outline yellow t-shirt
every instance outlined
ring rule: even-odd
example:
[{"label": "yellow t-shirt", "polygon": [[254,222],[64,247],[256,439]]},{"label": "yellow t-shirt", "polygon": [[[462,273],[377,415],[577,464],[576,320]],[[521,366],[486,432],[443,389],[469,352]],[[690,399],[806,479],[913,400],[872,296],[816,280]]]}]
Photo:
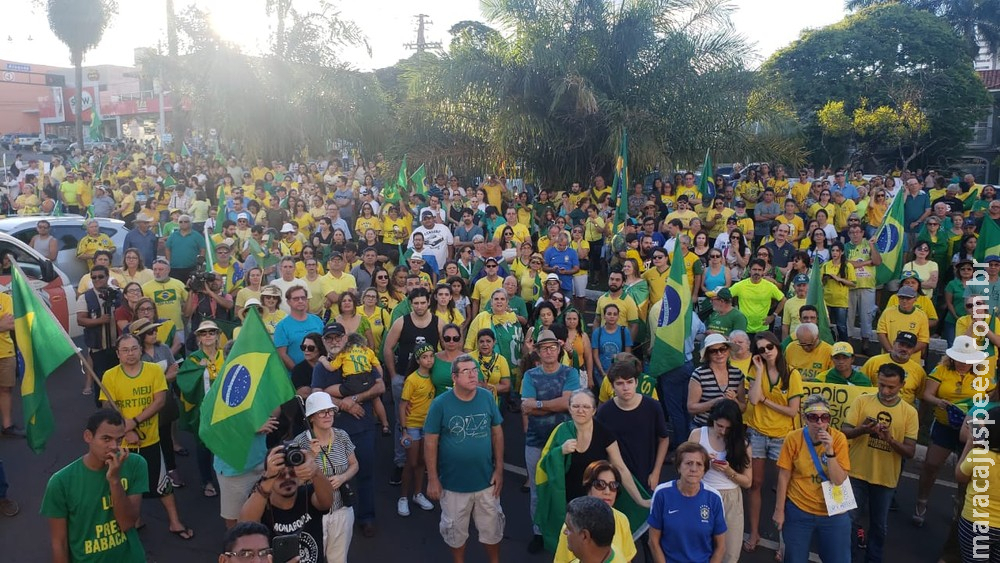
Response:
[{"label": "yellow t-shirt", "polygon": [[[975,374],[972,368],[965,375],[960,374],[955,370],[940,364],[927,377],[940,383],[936,396],[953,404],[972,399],[979,391],[973,388],[974,381],[980,377]],[[935,406],[934,415],[939,423],[948,425],[948,416],[946,410]],[[995,378],[989,378],[989,385],[985,394],[992,392],[996,387]]]},{"label": "yellow t-shirt", "polygon": [[326,295],[335,290],[334,289],[333,279],[329,276],[323,275],[318,275],[316,279],[312,281],[304,277],[300,278],[304,282],[308,289],[309,299],[309,312],[316,315],[321,315],[324,309]]},{"label": "yellow t-shirt", "polygon": [[785,359],[790,369],[795,369],[799,371],[803,381],[822,381],[821,376],[832,368],[832,347],[829,343],[822,341],[810,352],[804,350],[797,340],[793,340],[785,350]]},{"label": "yellow t-shirt", "polygon": [[685,232],[689,227],[691,219],[698,217],[697,212],[690,210],[683,211],[679,210],[669,213],[664,220],[665,223],[668,223],[674,219],[678,219],[682,222]]},{"label": "yellow t-shirt", "polygon": [[493,206],[500,210],[502,206],[504,187],[500,182],[486,182],[480,187],[485,191],[488,205]]},{"label": "yellow t-shirt", "polygon": [[750,210],[754,209],[763,191],[763,185],[758,181],[753,182],[745,181],[739,183],[736,188],[735,195],[745,201],[747,209]]},{"label": "yellow t-shirt", "polygon": [[[814,515],[823,516],[828,515],[820,483],[820,477],[806,441],[806,431],[797,428],[786,435],[777,464],[779,468],[791,471],[791,479],[788,486],[787,497],[799,509]],[[828,430],[833,439],[833,450],[838,463],[843,469],[850,471],[851,463],[847,441],[843,433],[831,426]],[[823,458],[825,445],[815,446],[817,455]]]},{"label": "yellow t-shirt", "polygon": [[[340,295],[348,290],[357,289],[356,279],[350,273],[344,273],[338,277],[334,277],[329,271],[324,277],[328,279],[328,291],[333,291]],[[333,304],[330,308],[332,318],[339,314],[339,306]]]},{"label": "yellow t-shirt", "polygon": [[497,276],[496,280],[491,281],[486,277],[479,279],[475,284],[471,295],[471,299],[478,300],[483,304],[491,299],[493,292],[499,289],[502,289],[503,283],[503,277]]},{"label": "yellow t-shirt", "polygon": [[647,269],[641,276],[646,281],[649,287],[649,295],[648,299],[650,306],[658,302],[662,299],[669,277],[669,267],[660,273],[655,267]]},{"label": "yellow t-shirt", "polygon": [[480,330],[486,328],[493,328],[494,325],[502,325],[509,326],[519,324],[516,315],[513,311],[508,310],[507,312],[499,315],[483,311],[481,312],[472,319],[466,333],[466,339],[464,349],[470,351],[477,349],[477,335]]},{"label": "yellow t-shirt", "polygon": [[[865,434],[850,440],[851,477],[861,479],[871,484],[892,488],[896,488],[903,458],[893,450],[887,442],[876,436]],[[916,441],[919,429],[918,413],[914,407],[902,399],[892,406],[887,406],[879,400],[877,393],[862,395],[855,399],[848,411],[844,422],[856,427],[861,426],[868,416],[887,425],[893,439],[902,443],[906,438]]]},{"label": "yellow t-shirt", "polygon": [[[632,561],[638,552],[633,539],[628,517],[612,507],[615,523],[615,532],[611,544],[614,555],[610,561],[616,562],[621,561]],[[559,540],[553,561],[553,563],[578,563],[579,559],[569,550],[565,524],[559,534]]]},{"label": "yellow t-shirt", "polygon": [[[894,342],[898,332],[905,331],[915,334],[919,342],[929,343],[929,333],[928,318],[925,312],[915,308],[911,313],[903,313],[896,307],[887,307],[879,318],[877,325],[876,332],[882,334],[886,334],[889,342]],[[921,354],[915,353],[915,358],[920,359]]]},{"label": "yellow t-shirt", "polygon": [[[482,356],[477,349],[469,354],[475,359],[478,364],[479,370],[479,380],[495,387],[505,379],[509,380],[511,376],[509,364],[506,359],[500,354],[494,353],[490,356]],[[499,400],[496,392],[494,390],[493,394],[495,399]]]},{"label": "yellow t-shirt", "polygon": [[789,240],[799,240],[804,234],[805,226],[800,216],[794,215],[790,220],[783,213],[776,218],[776,221],[780,224],[788,225],[791,231],[789,235]]},{"label": "yellow t-shirt", "polygon": [[403,217],[393,220],[387,216],[382,221],[381,231],[384,243],[396,245],[405,243],[409,229],[410,221]]},{"label": "yellow t-shirt", "polygon": [[435,396],[435,388],[429,375],[425,376],[416,371],[405,378],[401,396],[403,401],[409,401],[410,407],[405,426],[409,428],[422,428],[431,404]]},{"label": "yellow t-shirt", "polygon": [[802,306],[806,304],[806,299],[792,296],[786,299],[782,314],[782,326],[789,326],[789,336],[794,337],[796,328],[800,325],[799,312]]},{"label": "yellow t-shirt", "polygon": [[[593,265],[595,262],[595,258],[599,261],[599,257],[592,256],[590,253],[591,247],[590,243],[588,241],[584,240],[579,241],[571,240],[570,244],[570,248],[576,250],[579,256],[582,256],[581,249],[586,249],[588,254],[588,258]],[[588,275],[588,270],[581,267],[581,268],[573,277]],[[636,260],[640,265],[640,270],[643,270],[643,260]]]},{"label": "yellow t-shirt", "polygon": [[[100,233],[95,237],[87,235],[81,238],[77,247],[77,256],[84,254],[92,254],[99,250],[108,250],[114,252],[116,247],[111,239],[106,234]],[[93,268],[93,260],[88,258],[88,270]]]},{"label": "yellow t-shirt", "polygon": [[344,377],[356,376],[369,373],[376,368],[381,368],[380,363],[373,350],[365,346],[360,346],[354,345],[340,352],[331,362],[331,366],[332,370],[342,369]]},{"label": "yellow t-shirt", "polygon": [[[939,320],[939,315],[931,299],[922,293],[918,295],[915,301],[915,307],[925,313],[929,320]],[[890,298],[886,306],[887,309],[898,307],[899,299],[897,295],[893,294]],[[963,333],[955,332],[958,334],[965,334]]]},{"label": "yellow t-shirt", "polygon": [[638,322],[639,318],[638,313],[638,308],[633,299],[629,296],[622,295],[622,297],[616,298],[611,297],[607,292],[598,299],[596,312],[603,317],[603,311],[605,306],[612,303],[616,304],[619,309],[618,326],[628,327],[629,323]]},{"label": "yellow t-shirt", "polygon": [[815,219],[819,210],[823,210],[827,212],[828,219],[832,221],[835,215],[837,206],[832,202],[827,203],[825,206],[817,202],[812,205],[808,210],[808,215],[811,219]]},{"label": "yellow t-shirt", "polygon": [[772,188],[775,193],[776,200],[780,200],[785,198],[788,195],[790,183],[788,179],[784,179],[780,180],[776,178],[773,178],[767,181],[767,187]]},{"label": "yellow t-shirt", "polygon": [[[926,372],[917,360],[912,357],[904,364],[899,364],[904,370],[906,377],[903,387],[900,392],[900,396],[910,405],[914,405],[916,399],[922,395],[926,376]],[[878,369],[883,365],[889,363],[895,363],[889,354],[880,354],[869,359],[859,370],[871,379],[873,385],[877,384]]]},{"label": "yellow t-shirt", "polygon": [[[124,418],[131,419],[136,417],[153,402],[155,393],[167,391],[167,386],[164,372],[158,364],[142,361],[139,373],[133,377],[127,375],[119,364],[103,373],[102,382],[110,397],[101,389],[100,400],[114,402]],[[138,429],[142,440],[137,444],[126,444],[130,447],[146,447],[160,442],[158,419],[157,413],[140,423]]]},{"label": "yellow t-shirt", "polygon": [[452,323],[461,326],[464,322],[464,315],[456,308],[450,311],[440,311],[435,309],[433,313],[445,323]]},{"label": "yellow t-shirt", "polygon": [[143,295],[153,300],[160,317],[170,319],[178,327],[184,327],[182,312],[183,304],[188,300],[188,293],[184,283],[171,277],[167,281],[161,283],[154,279],[142,285]]},{"label": "yellow t-shirt", "polygon": [[716,221],[709,231],[710,238],[717,238],[725,232],[727,220],[731,216],[736,212],[732,209],[724,207],[721,211],[714,209],[710,209],[706,214],[706,219],[709,221]]},{"label": "yellow t-shirt", "polygon": [[[849,287],[833,279],[827,279],[823,281],[824,291],[824,299],[828,307],[848,308],[848,303]],[[821,270],[821,275],[825,274],[839,276],[840,269],[840,265],[835,265],[830,261],[822,263]],[[849,281],[856,282],[856,275],[854,266],[849,263],[845,263],[845,274],[844,278]]]},{"label": "yellow t-shirt", "polygon": [[[966,497],[961,517],[971,522],[975,522],[983,519],[976,514],[988,513],[988,524],[992,531],[1000,528],[1000,512],[995,507],[1000,506],[1000,483],[997,479],[997,467],[1000,467],[1000,454],[994,451],[985,451],[978,449],[974,453],[962,460],[959,469],[963,474],[972,476],[973,480],[966,491]],[[992,508],[988,510],[982,510],[988,506]],[[989,466],[989,470],[984,469]]]},{"label": "yellow t-shirt", "polygon": [[[0,358],[8,358],[15,356],[14,344],[12,336],[12,331],[4,331],[0,333]],[[14,314],[12,299],[9,293],[0,293],[0,317]]]},{"label": "yellow t-shirt", "polygon": [[847,226],[847,220],[849,216],[857,211],[857,204],[851,199],[846,199],[843,203],[837,206],[834,216],[831,219],[835,227],[839,231],[843,231]]},{"label": "yellow t-shirt", "polygon": [[378,233],[381,229],[383,225],[383,221],[374,216],[369,218],[362,216],[356,218],[355,227],[355,232],[359,237],[365,233],[369,229],[373,229]]},{"label": "yellow t-shirt", "polygon": [[[747,425],[768,437],[776,438],[784,436],[796,426],[793,418],[784,415],[762,404],[755,405],[748,404],[744,420]],[[781,389],[780,380],[772,386],[769,378],[765,377],[761,384],[764,398],[779,405],[787,406],[791,400],[804,394],[801,375],[798,370],[792,369],[789,376],[788,389]],[[747,374],[748,385],[756,378],[756,370],[751,374]]]}]

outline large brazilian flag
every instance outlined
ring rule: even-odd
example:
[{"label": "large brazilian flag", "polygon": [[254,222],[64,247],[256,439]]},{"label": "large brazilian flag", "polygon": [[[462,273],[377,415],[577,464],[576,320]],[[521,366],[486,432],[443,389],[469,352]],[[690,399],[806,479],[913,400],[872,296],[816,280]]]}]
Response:
[{"label": "large brazilian flag", "polygon": [[656,306],[651,307],[649,323],[656,322],[655,335],[652,345],[650,372],[658,376],[685,363],[685,343],[691,328],[692,310],[690,281],[685,271],[685,263],[679,242],[674,249],[669,273],[662,300],[658,303],[660,307],[658,316],[653,316]]},{"label": "large brazilian flag", "polygon": [[996,255],[1000,255],[1000,226],[988,216],[985,216],[980,229],[978,242],[974,254],[975,259],[979,262],[983,262],[987,256]]},{"label": "large brazilian flag", "polygon": [[[67,360],[76,354],[76,350],[62,328],[28,283],[19,267],[15,266],[11,272],[11,295],[16,341],[24,362],[24,373],[21,388],[25,424],[28,446],[36,453],[42,452],[54,428],[54,418],[47,394],[46,385],[47,378]],[[10,311],[0,310],[0,314],[5,315]]]},{"label": "large brazilian flag", "polygon": [[286,369],[279,357],[258,313],[251,309],[222,369],[206,394],[200,408],[200,421],[199,436],[211,451],[232,467],[244,467],[257,430],[265,423],[274,409],[293,398],[294,391]]},{"label": "large brazilian flag", "polygon": [[880,285],[899,278],[903,262],[903,257],[905,238],[903,201],[905,197],[905,190],[900,190],[889,208],[882,225],[876,232],[876,247],[883,261],[876,268],[876,283]]}]

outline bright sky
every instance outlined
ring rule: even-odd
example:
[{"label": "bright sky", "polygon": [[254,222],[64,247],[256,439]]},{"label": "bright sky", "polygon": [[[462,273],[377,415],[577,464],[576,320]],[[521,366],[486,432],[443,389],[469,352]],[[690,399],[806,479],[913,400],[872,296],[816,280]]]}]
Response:
[{"label": "bright sky", "polygon": [[[359,23],[368,35],[372,48],[372,56],[359,49],[346,50],[343,58],[357,68],[364,70],[389,66],[411,54],[402,45],[416,39],[416,13],[427,13],[432,23],[427,32],[427,40],[447,43],[450,38],[446,30],[461,20],[482,20],[478,0],[431,0],[423,3],[406,0],[366,0],[358,2],[342,0],[334,4],[342,7],[344,16]],[[840,20],[844,15],[843,0],[730,0],[738,8],[733,17],[738,30],[755,42],[762,59],[794,40],[802,29],[821,27]],[[84,65],[111,64],[132,66],[134,47],[156,47],[158,41],[165,43],[165,0],[132,1],[119,2],[119,12],[99,46],[86,55]],[[49,29],[44,8],[29,10],[8,10],[4,16],[8,38],[0,36],[0,58],[24,63],[70,66],[68,52]],[[175,0],[175,9],[179,12],[192,3],[212,12],[214,25],[224,38],[237,42],[247,53],[258,53],[264,50],[275,21],[264,12],[265,0]],[[295,0],[295,6],[315,6],[315,0]]]}]

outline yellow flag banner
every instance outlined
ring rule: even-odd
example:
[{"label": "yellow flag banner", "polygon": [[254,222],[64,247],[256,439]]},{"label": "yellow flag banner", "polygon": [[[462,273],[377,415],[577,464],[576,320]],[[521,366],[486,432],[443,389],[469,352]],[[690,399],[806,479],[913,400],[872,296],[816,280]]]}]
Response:
[{"label": "yellow flag banner", "polygon": [[831,426],[839,429],[844,420],[846,420],[848,412],[855,399],[863,394],[872,394],[877,392],[877,387],[862,387],[851,385],[816,382],[802,382],[805,395],[818,394],[825,398],[830,405],[831,413]]}]

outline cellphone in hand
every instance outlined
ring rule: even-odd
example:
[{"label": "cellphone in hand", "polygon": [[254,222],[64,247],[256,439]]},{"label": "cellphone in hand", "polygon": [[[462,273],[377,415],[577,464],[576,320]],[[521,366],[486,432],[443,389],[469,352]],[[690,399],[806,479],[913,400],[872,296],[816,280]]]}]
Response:
[{"label": "cellphone in hand", "polygon": [[875,418],[869,416],[865,418],[864,423],[866,425],[873,425],[877,422]]},{"label": "cellphone in hand", "polygon": [[273,559],[274,563],[285,563],[299,555],[299,534],[295,534],[283,535],[274,537],[272,541]]}]

